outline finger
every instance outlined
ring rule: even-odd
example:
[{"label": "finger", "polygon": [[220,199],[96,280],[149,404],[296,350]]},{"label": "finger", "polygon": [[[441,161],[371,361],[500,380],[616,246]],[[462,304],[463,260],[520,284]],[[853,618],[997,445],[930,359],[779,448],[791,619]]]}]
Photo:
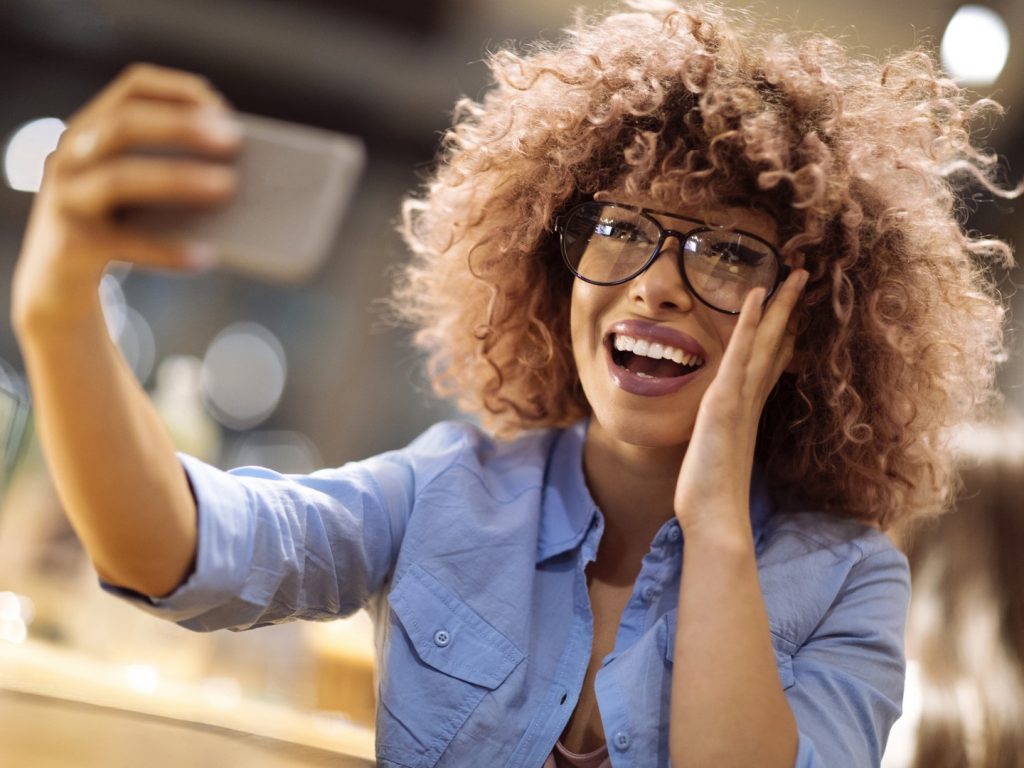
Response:
[{"label": "finger", "polygon": [[785,327],[793,313],[809,277],[809,272],[803,269],[794,269],[769,301],[762,324],[766,331],[773,336],[780,331],[780,326]]},{"label": "finger", "polygon": [[746,372],[754,352],[758,326],[761,320],[765,291],[762,287],[751,291],[745,298],[736,325],[728,342],[718,376],[727,382],[728,386],[738,392],[742,390],[746,377]]},{"label": "finger", "polygon": [[224,158],[237,154],[241,141],[241,128],[227,110],[207,106],[185,108],[157,103],[136,102],[124,105],[105,119],[86,127],[69,129],[62,138],[58,150],[63,157],[62,167],[64,171],[73,172],[127,150],[144,147],[169,147],[192,151],[204,156]]},{"label": "finger", "polygon": [[87,239],[90,254],[96,259],[126,261],[146,268],[179,271],[204,271],[216,265],[216,253],[214,247],[201,243],[194,243],[152,236],[126,229],[103,226],[97,226],[90,229]]},{"label": "finger", "polygon": [[198,105],[226,106],[226,101],[216,90],[207,78],[191,72],[136,61],[128,66],[109,84],[77,113],[74,119],[90,120],[114,108],[126,100],[136,98],[180,102]]},{"label": "finger", "polygon": [[806,270],[798,269],[793,271],[773,297],[766,310],[757,331],[756,352],[749,365],[752,375],[763,378],[768,376],[774,369],[786,339],[795,335],[788,325],[810,274]]},{"label": "finger", "polygon": [[86,170],[66,180],[61,189],[58,203],[65,212],[78,218],[99,218],[111,213],[115,208],[150,203],[195,205],[200,207],[223,203],[230,199],[237,186],[237,173],[232,167],[193,160],[148,158],[126,156]]},{"label": "finger", "polygon": [[770,374],[766,381],[765,396],[771,391],[793,359],[795,352],[795,334],[791,333],[787,330],[777,354],[773,357],[771,367]]}]

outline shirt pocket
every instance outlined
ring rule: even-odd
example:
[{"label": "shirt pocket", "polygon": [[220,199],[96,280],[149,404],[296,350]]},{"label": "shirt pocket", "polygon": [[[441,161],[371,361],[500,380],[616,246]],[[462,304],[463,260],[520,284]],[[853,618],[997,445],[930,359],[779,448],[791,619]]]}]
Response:
[{"label": "shirt pocket", "polygon": [[392,626],[384,654],[377,725],[377,753],[382,765],[394,764],[416,768],[431,768],[487,693],[497,688],[523,659],[525,654],[443,584],[418,565],[412,565],[393,588],[389,597]]}]

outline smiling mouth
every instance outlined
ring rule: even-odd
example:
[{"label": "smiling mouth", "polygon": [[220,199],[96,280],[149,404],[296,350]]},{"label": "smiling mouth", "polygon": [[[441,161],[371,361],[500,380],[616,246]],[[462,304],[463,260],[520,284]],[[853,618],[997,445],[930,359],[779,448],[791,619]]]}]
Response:
[{"label": "smiling mouth", "polygon": [[658,379],[678,378],[694,372],[704,365],[706,361],[695,355],[689,354],[677,348],[621,334],[611,334],[608,339],[612,360],[614,364],[641,378]]}]

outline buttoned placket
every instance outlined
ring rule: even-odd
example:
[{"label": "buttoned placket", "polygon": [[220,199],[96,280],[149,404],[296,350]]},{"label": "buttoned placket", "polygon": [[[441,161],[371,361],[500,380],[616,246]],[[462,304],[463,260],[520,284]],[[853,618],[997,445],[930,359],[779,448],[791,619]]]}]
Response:
[{"label": "buttoned placket", "polygon": [[526,736],[522,739],[506,764],[506,768],[540,765],[550,753],[565,727],[579,700],[593,644],[593,614],[590,605],[585,573],[586,567],[594,560],[604,528],[603,516],[594,508],[589,528],[577,550],[573,592],[572,624],[564,650],[556,668],[553,682],[535,716],[527,727]]},{"label": "buttoned placket", "polygon": [[614,766],[635,764],[639,757],[633,744],[636,725],[630,720],[641,714],[630,710],[625,704],[626,698],[617,684],[614,665],[617,658],[637,643],[661,617],[664,611],[659,611],[665,588],[675,583],[674,573],[681,573],[681,532],[677,521],[673,520],[666,523],[653,540],[651,549],[643,559],[633,592],[624,610],[613,651],[604,661],[595,681],[595,690],[608,744],[610,758]]}]

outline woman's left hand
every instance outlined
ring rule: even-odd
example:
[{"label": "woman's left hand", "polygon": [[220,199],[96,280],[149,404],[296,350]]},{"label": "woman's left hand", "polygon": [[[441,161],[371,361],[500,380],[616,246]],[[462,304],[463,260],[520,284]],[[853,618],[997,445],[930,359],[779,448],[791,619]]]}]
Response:
[{"label": "woman's left hand", "polygon": [[789,275],[765,310],[763,289],[756,289],[747,296],[717,374],[702,398],[691,439],[679,474],[674,501],[675,514],[685,533],[723,524],[728,531],[749,530],[749,493],[758,423],[767,398],[793,356],[796,330],[790,320],[810,273],[797,268]]}]

